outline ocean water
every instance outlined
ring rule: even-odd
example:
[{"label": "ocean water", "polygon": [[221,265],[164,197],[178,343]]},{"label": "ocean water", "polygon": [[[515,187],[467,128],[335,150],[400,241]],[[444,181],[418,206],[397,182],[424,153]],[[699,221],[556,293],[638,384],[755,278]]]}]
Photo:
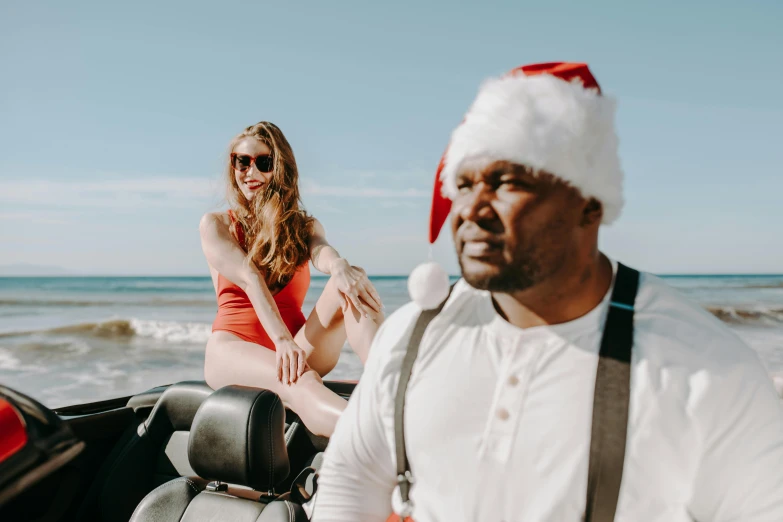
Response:
[{"label": "ocean water", "polygon": [[[29,394],[52,408],[133,394],[158,385],[189,379],[203,379],[204,349],[216,310],[214,291],[209,277],[20,277],[0,279],[0,382]],[[740,335],[759,355],[779,389],[783,388],[783,275],[759,276],[664,276],[667,282],[712,312]],[[406,277],[372,277],[389,314],[409,301]],[[328,375],[327,379],[358,379],[363,367],[347,345],[336,368]],[[314,276],[303,309],[307,316],[328,279]]]}]

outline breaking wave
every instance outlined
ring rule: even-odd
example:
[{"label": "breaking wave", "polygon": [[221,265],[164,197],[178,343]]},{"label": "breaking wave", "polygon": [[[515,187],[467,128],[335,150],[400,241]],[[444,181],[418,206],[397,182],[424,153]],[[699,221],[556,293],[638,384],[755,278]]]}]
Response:
[{"label": "breaking wave", "polygon": [[[110,320],[101,322],[86,322],[39,330],[0,332],[0,339],[4,338],[35,335],[65,335],[81,337],[95,337],[107,339],[127,340],[134,337],[149,338],[165,343],[190,344],[196,343],[201,344],[206,343],[211,333],[211,324],[195,322],[162,321],[131,318]],[[750,307],[715,306],[706,308],[724,323],[734,325],[767,326],[783,326],[783,308],[759,307]]]},{"label": "breaking wave", "polygon": [[748,284],[742,287],[744,288],[753,289],[783,289],[783,282],[777,282],[779,283],[757,284]]},{"label": "breaking wave", "polygon": [[158,299],[136,300],[80,300],[58,299],[0,299],[0,306],[12,306],[17,307],[22,306],[49,307],[80,307],[103,306],[121,305],[132,306],[173,306],[177,307],[182,306],[216,306],[216,301],[214,297],[210,299]]},{"label": "breaking wave", "polygon": [[783,325],[783,308],[757,307],[746,308],[727,306],[715,306],[707,308],[710,312],[722,321],[726,323],[738,325],[750,325],[759,326],[763,325],[776,326]]},{"label": "breaking wave", "polygon": [[188,322],[161,321],[132,319],[128,320],[118,319],[97,323],[81,323],[43,330],[0,333],[0,338],[36,335],[68,335],[106,338],[107,339],[129,339],[135,337],[151,338],[161,342],[181,344],[206,343],[211,333],[211,324]]}]

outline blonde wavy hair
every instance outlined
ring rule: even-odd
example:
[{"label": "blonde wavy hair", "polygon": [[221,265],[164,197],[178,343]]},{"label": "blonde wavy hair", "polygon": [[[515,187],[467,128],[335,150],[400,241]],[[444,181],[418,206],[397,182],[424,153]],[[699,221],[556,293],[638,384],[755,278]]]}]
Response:
[{"label": "blonde wavy hair", "polygon": [[[247,128],[230,142],[226,166],[227,198],[245,235],[245,248],[248,256],[262,272],[270,290],[281,288],[287,284],[301,265],[309,260],[309,242],[312,234],[313,218],[303,209],[299,189],[299,176],[293,150],[281,130],[273,123],[262,121]],[[271,151],[273,162],[273,174],[270,182],[252,200],[248,200],[238,187],[230,156],[237,144],[247,136],[256,139],[267,145]]]}]

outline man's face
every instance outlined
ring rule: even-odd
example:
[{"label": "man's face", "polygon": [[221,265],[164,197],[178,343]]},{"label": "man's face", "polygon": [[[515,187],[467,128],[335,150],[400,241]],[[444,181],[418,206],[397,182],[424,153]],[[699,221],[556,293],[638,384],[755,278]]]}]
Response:
[{"label": "man's face", "polygon": [[530,168],[504,161],[496,161],[473,167],[466,165],[457,175],[458,195],[453,199],[452,216],[452,230],[463,277],[472,286],[479,289],[508,293],[528,289],[544,281],[561,269],[569,256],[574,254],[584,236],[584,218],[587,202],[578,191],[548,173],[534,174]]}]

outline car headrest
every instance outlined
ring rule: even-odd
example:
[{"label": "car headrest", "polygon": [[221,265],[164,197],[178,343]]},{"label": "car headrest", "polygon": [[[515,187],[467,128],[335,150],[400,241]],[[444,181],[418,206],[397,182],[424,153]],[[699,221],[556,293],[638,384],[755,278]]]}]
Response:
[{"label": "car headrest", "polygon": [[[172,385],[166,389],[156,402],[154,407],[147,419],[140,429],[146,430],[150,438],[159,443],[174,431],[189,431],[199,407],[212,393],[212,389],[204,382],[192,381],[184,381]],[[133,408],[133,404],[129,401],[128,405]]]},{"label": "car headrest", "polygon": [[268,390],[233,385],[218,389],[205,400],[196,413],[191,429],[188,447],[188,457],[192,468],[201,478],[250,487],[259,491],[269,491],[288,477],[290,466],[284,435],[285,427],[285,408],[278,395]]}]

